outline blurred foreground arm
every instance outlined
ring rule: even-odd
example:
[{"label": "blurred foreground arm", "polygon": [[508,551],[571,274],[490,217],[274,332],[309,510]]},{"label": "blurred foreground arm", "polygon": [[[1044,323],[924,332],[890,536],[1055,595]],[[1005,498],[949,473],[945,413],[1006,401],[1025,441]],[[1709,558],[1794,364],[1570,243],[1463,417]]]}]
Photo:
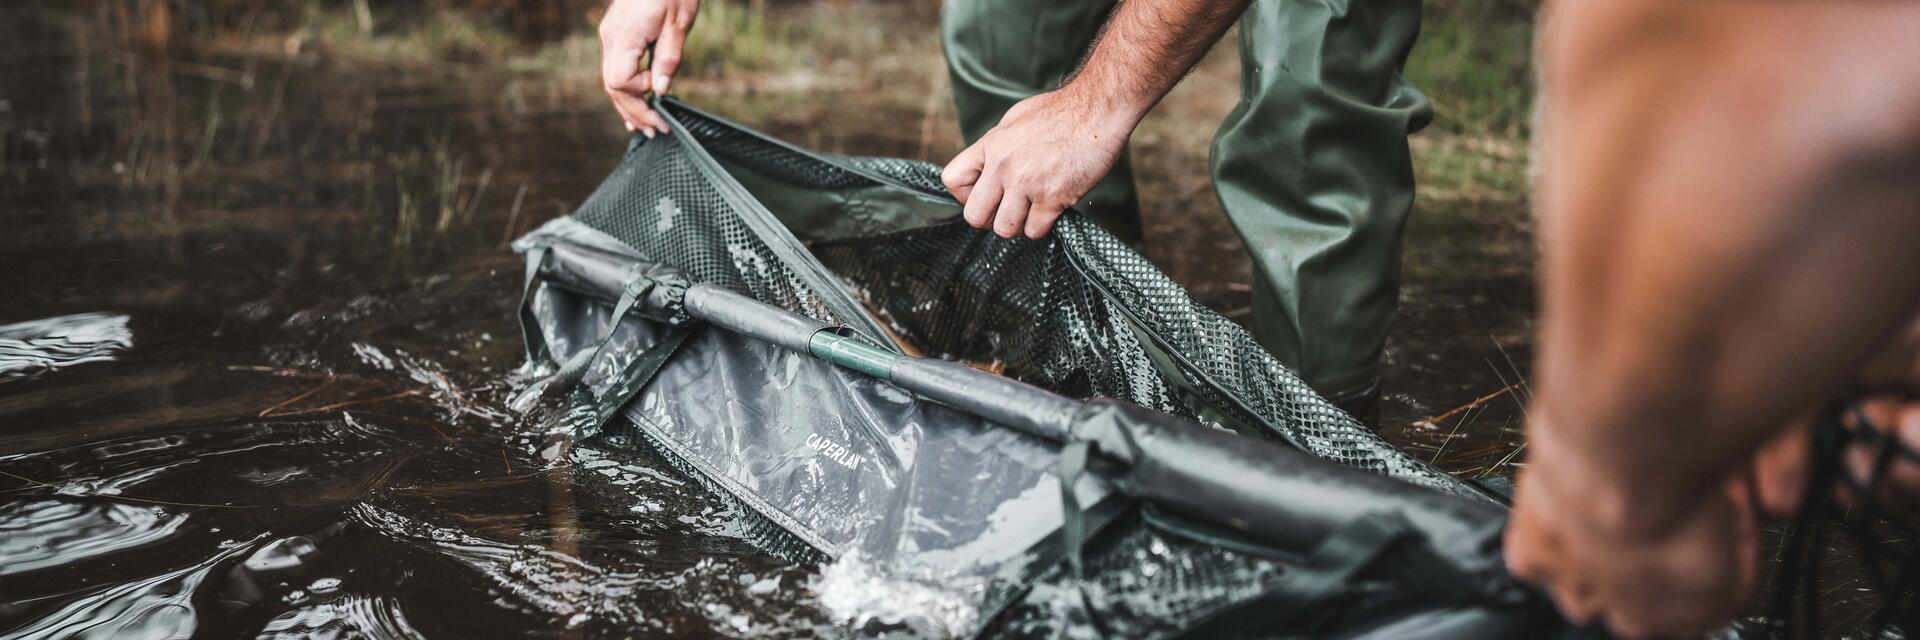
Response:
[{"label": "blurred foreground arm", "polygon": [[[637,130],[650,137],[669,131],[666,122],[648,105],[648,93],[665,95],[681,60],[687,35],[697,16],[699,0],[614,0],[603,17],[598,29],[602,47],[602,74],[603,86],[629,130]],[[643,64],[650,54],[650,65]]]},{"label": "blurred foreground arm", "polygon": [[991,228],[1001,237],[1045,237],[1058,217],[1112,169],[1137,123],[1203,55],[1241,14],[1251,0],[1129,0],[1118,5],[1081,69],[1062,88],[1023,100],[1009,109],[998,125],[948,163],[942,175],[946,187],[965,205],[964,217],[973,227]]},{"label": "blurred foreground arm", "polygon": [[[1873,357],[1891,358],[1920,308],[1920,73],[1920,4],[1869,2],[1661,2],[1653,0],[1578,0],[1559,3],[1543,29],[1544,144],[1536,201],[1542,245],[1543,322],[1528,427],[1529,456],[1508,535],[1508,560],[1517,574],[1547,586],[1564,613],[1577,620],[1599,619],[1624,636],[1700,634],[1727,622],[1745,601],[1757,574],[1757,518],[1750,472],[1757,454],[1795,421],[1858,380]],[[1797,478],[1763,477],[1760,488],[1793,486]]]}]

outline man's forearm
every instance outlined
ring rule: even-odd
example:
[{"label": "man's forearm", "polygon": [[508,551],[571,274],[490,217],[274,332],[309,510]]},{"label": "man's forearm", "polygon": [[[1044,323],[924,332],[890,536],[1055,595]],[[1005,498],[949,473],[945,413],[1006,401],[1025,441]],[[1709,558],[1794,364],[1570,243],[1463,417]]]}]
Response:
[{"label": "man's forearm", "polygon": [[1189,71],[1244,11],[1251,0],[1124,0],[1118,4],[1080,70],[1062,88],[1078,92],[1088,99],[1101,101],[1106,111],[1137,122]]},{"label": "man's forearm", "polygon": [[1598,524],[1649,534],[1739,465],[1772,433],[1842,385],[1864,358],[1912,318],[1920,301],[1920,214],[1914,172],[1920,169],[1920,120],[1909,106],[1920,102],[1920,84],[1845,61],[1914,58],[1910,29],[1920,22],[1920,11],[1885,5],[1664,5],[1634,17],[1628,3],[1569,3],[1558,24],[1572,26],[1542,63],[1566,84],[1548,86],[1546,174],[1538,194],[1543,246],[1543,326],[1529,439],[1542,473],[1562,494],[1589,497]]}]

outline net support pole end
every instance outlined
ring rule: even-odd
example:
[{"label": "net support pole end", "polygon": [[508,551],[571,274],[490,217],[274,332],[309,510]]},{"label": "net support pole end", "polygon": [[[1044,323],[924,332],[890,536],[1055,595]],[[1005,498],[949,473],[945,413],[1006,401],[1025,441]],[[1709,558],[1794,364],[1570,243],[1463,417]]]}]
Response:
[{"label": "net support pole end", "polygon": [[816,331],[809,341],[808,352],[813,356],[882,380],[892,381],[892,368],[903,356],[853,336],[843,334],[831,329]]}]

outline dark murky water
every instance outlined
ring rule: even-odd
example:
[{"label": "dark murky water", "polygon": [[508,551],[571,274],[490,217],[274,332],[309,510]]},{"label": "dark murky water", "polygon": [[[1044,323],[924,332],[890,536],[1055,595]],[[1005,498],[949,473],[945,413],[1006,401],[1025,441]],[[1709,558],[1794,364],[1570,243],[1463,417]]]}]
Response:
[{"label": "dark murky water", "polygon": [[[591,84],[467,65],[353,66],[325,53],[325,43],[283,43],[295,56],[129,51],[106,12],[53,14],[9,3],[0,15],[0,199],[0,431],[0,635],[24,637],[442,636],[817,635],[847,628],[824,614],[808,588],[818,571],[765,556],[746,543],[728,506],[704,495],[663,464],[615,466],[554,436],[552,406],[521,415],[506,410],[507,376],[520,360],[513,312],[519,267],[504,242],[579,202],[617,158],[623,136]],[[1414,281],[1390,373],[1388,425],[1437,414],[1499,387],[1491,379],[1519,366],[1485,359],[1486,348],[1441,349],[1483,326],[1512,326],[1531,298],[1468,305],[1499,318],[1460,317],[1473,291],[1435,291]],[[701,102],[809,145],[862,154],[929,155],[919,96],[896,103],[847,92],[823,96],[805,113],[771,111],[748,95],[707,96]],[[1161,244],[1148,251],[1184,282],[1244,281],[1244,261],[1190,259],[1192,247]],[[1469,412],[1395,437],[1451,457],[1462,453],[1446,431],[1484,418]],[[1468,428],[1488,450],[1458,466],[1484,465],[1512,448],[1509,430]],[[1195,287],[1215,307],[1245,305],[1243,289]],[[839,137],[882,120],[923,123],[868,138]],[[1487,424],[1518,428],[1512,402],[1496,409]],[[1524,276],[1470,286],[1480,292],[1525,286]]]},{"label": "dark murky water", "polygon": [[621,140],[611,120],[556,85],[496,74],[477,82],[458,67],[433,73],[334,69],[319,55],[284,61],[130,54],[75,25],[13,6],[1,11],[0,140],[0,325],[0,343],[0,635],[19,637],[445,636],[812,635],[827,629],[800,586],[813,572],[760,554],[738,536],[734,515],[663,466],[614,468],[550,435],[549,407],[522,416],[505,411],[506,378],[519,359],[512,309],[518,266],[504,239],[572,206],[617,158]]}]

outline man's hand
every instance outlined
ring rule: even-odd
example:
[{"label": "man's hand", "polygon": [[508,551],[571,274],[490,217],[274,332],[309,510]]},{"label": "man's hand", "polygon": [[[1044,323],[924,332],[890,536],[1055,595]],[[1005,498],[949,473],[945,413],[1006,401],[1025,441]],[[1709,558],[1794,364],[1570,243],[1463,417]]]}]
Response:
[{"label": "man's hand", "polygon": [[[1920,77],[1868,61],[1920,60],[1920,5],[1909,3],[1679,3],[1656,0],[1551,3],[1539,35],[1542,78],[1539,177],[1533,197],[1541,248],[1541,318],[1527,428],[1529,455],[1507,534],[1507,558],[1516,576],[1540,582],[1570,618],[1602,620],[1621,635],[1687,636],[1728,621],[1751,591],[1757,511],[1791,512],[1805,483],[1806,433],[1789,430],[1843,387],[1877,393],[1861,365],[1885,350],[1920,308],[1920,270],[1914,269],[1913,248],[1920,232],[1913,168],[1920,159]],[[1890,427],[1905,419],[1884,397],[1867,407]],[[1897,471],[1889,484],[1899,490],[1908,478]]]},{"label": "man's hand", "polygon": [[943,183],[964,206],[964,219],[975,228],[990,228],[1003,239],[1023,235],[1037,240],[1049,233],[1058,217],[1091,189],[1115,166],[1140,115],[1132,110],[1108,103],[1071,83],[1057,91],[1034,96],[1015,104],[995,127],[949,162],[942,174]]},{"label": "man's hand", "polygon": [[[1528,471],[1521,475],[1506,540],[1507,562],[1517,577],[1544,586],[1564,615],[1577,622],[1601,621],[1622,637],[1700,635],[1731,618],[1755,585],[1757,570],[1756,529],[1764,519],[1787,520],[1797,514],[1808,487],[1815,410],[1808,410],[1757,451],[1745,472],[1732,474],[1726,485],[1656,532],[1622,524],[1637,502],[1619,491],[1618,477],[1596,475],[1552,429],[1530,424],[1532,453]],[[1854,383],[1859,413],[1911,450],[1920,448],[1920,323],[1920,318],[1862,365]],[[1874,496],[1881,513],[1896,517],[1920,517],[1920,464],[1897,456],[1883,473]],[[1865,484],[1873,474],[1876,447],[1861,441],[1842,453],[1844,466],[1856,483]],[[1836,489],[1833,494],[1843,508],[1860,508],[1853,493]],[[1842,419],[1846,427],[1858,426],[1851,413]]]},{"label": "man's hand", "polygon": [[[642,132],[649,137],[669,132],[665,120],[648,105],[648,93],[665,95],[680,62],[687,34],[695,22],[700,0],[614,0],[599,25],[602,54],[603,85],[629,130]],[[650,53],[651,66],[642,66],[642,59]]]},{"label": "man's hand", "polygon": [[1250,0],[1140,0],[1119,3],[1081,68],[1070,82],[1053,92],[1033,96],[1012,106],[997,126],[951,161],[942,173],[943,184],[965,205],[964,217],[973,227],[990,228],[1006,239],[1022,234],[1033,239],[1045,237],[1063,211],[1084,195],[1114,167],[1134,127],[1244,11]]},{"label": "man's hand", "polygon": [[[1545,587],[1563,614],[1576,622],[1602,621],[1617,634],[1628,637],[1705,634],[1733,616],[1754,587],[1757,573],[1757,528],[1763,519],[1792,519],[1806,497],[1815,412],[1809,410],[1757,451],[1747,473],[1734,473],[1726,485],[1659,531],[1624,531],[1621,514],[1635,503],[1615,490],[1617,478],[1595,476],[1550,430],[1531,425],[1533,451],[1527,472],[1521,475],[1506,540],[1507,562],[1517,577]],[[1908,449],[1920,448],[1920,319],[1862,365],[1856,381],[1858,412]],[[1920,464],[1896,456],[1878,483],[1875,496],[1880,512],[1898,518],[1920,516]],[[1857,484],[1865,484],[1872,475],[1877,448],[1862,441],[1842,453],[1844,466]],[[1851,492],[1833,491],[1843,508],[1860,508]],[[1851,413],[1842,420],[1847,427],[1858,426]]]},{"label": "man's hand", "polygon": [[1600,622],[1622,637],[1699,637],[1734,617],[1757,582],[1759,562],[1758,521],[1746,484],[1734,481],[1707,496],[1682,518],[1657,532],[1621,531],[1621,523],[1592,507],[1609,501],[1593,498],[1606,479],[1581,482],[1580,474],[1538,473],[1534,466],[1574,462],[1536,453],[1519,480],[1513,514],[1506,535],[1506,561],[1516,577],[1544,586],[1563,615],[1577,623]]}]

